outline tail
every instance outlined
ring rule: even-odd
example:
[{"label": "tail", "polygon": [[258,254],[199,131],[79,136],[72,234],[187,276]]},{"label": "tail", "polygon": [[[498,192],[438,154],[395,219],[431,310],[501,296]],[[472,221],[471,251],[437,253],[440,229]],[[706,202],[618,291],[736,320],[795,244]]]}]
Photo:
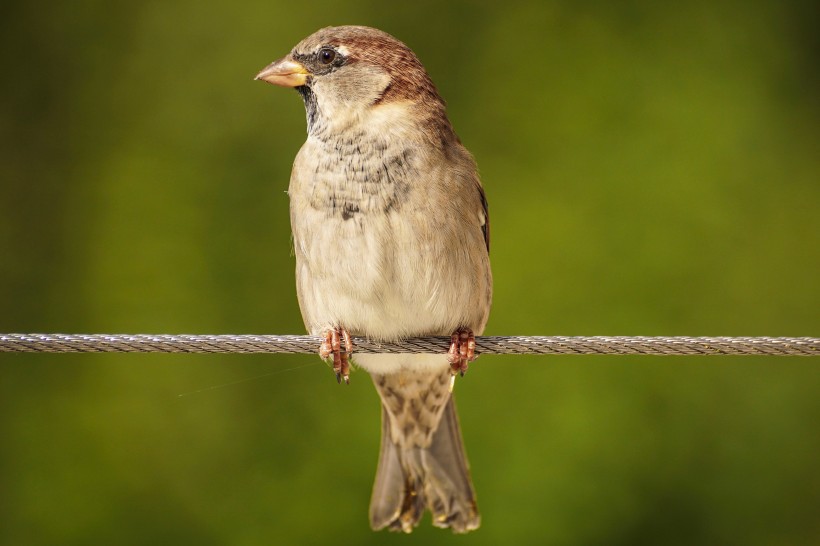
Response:
[{"label": "tail", "polygon": [[434,526],[450,528],[456,533],[463,533],[479,528],[480,520],[469,472],[469,467],[464,450],[453,396],[449,396],[437,429],[433,434],[429,447],[401,447],[391,439],[390,422],[386,407],[382,404],[382,435],[380,457],[370,507],[370,525],[375,531],[387,527],[391,531],[411,532],[418,523],[425,509],[429,508],[432,513]]}]

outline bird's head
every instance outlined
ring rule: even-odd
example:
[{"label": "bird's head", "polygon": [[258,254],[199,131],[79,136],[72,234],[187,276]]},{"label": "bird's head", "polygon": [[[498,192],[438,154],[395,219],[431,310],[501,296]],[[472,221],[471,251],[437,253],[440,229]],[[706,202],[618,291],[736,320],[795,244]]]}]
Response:
[{"label": "bird's head", "polygon": [[360,26],[340,26],[321,29],[303,40],[286,56],[270,64],[257,74],[256,79],[280,86],[296,88],[304,99],[307,111],[309,134],[319,134],[329,131],[335,133],[356,127],[361,121],[373,125],[382,122],[426,125],[439,131],[449,126],[444,109],[444,103],[423,66],[409,47],[385,32],[372,28]]}]

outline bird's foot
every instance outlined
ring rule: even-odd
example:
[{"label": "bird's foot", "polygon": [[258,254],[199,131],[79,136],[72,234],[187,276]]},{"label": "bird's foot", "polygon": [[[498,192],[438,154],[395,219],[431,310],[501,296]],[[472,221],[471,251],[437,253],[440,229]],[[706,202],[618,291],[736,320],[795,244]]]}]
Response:
[{"label": "bird's foot", "polygon": [[[338,327],[324,332],[324,339],[319,349],[319,356],[327,360],[332,357],[333,369],[336,375],[337,382],[340,383],[343,379],[346,384],[349,384],[349,376],[350,364],[349,357],[353,350],[353,346],[350,335],[347,330],[341,327]],[[341,347],[341,340],[344,339],[344,351]]]},{"label": "bird's foot", "polygon": [[475,350],[476,345],[474,333],[470,328],[460,328],[452,334],[450,348],[448,352],[448,361],[451,367],[451,372],[454,377],[457,373],[463,377],[468,368],[468,363],[476,359]]}]

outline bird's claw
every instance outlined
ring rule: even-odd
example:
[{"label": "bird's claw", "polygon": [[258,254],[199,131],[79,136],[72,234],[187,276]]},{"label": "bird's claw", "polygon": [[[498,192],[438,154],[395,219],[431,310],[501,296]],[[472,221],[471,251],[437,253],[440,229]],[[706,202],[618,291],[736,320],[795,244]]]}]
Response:
[{"label": "bird's claw", "polygon": [[[353,350],[353,346],[350,334],[344,328],[338,327],[325,332],[323,341],[319,349],[319,354],[321,358],[327,360],[332,358],[333,369],[338,383],[344,382],[349,385],[349,380],[350,362],[349,357]],[[341,342],[344,338],[345,349],[342,351]]]},{"label": "bird's claw", "polygon": [[451,335],[451,342],[447,357],[451,367],[451,373],[454,375],[459,374],[463,377],[468,368],[468,363],[474,361],[476,357],[475,351],[476,345],[474,333],[470,328],[460,328]]}]

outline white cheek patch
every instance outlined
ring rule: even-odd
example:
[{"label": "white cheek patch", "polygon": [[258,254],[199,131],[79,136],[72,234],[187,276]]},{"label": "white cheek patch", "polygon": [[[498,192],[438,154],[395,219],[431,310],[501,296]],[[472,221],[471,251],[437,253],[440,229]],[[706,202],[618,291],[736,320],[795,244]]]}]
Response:
[{"label": "white cheek patch", "polygon": [[410,103],[405,100],[400,102],[393,102],[386,104],[381,104],[370,110],[371,121],[375,123],[390,124],[402,124],[411,119]]}]

